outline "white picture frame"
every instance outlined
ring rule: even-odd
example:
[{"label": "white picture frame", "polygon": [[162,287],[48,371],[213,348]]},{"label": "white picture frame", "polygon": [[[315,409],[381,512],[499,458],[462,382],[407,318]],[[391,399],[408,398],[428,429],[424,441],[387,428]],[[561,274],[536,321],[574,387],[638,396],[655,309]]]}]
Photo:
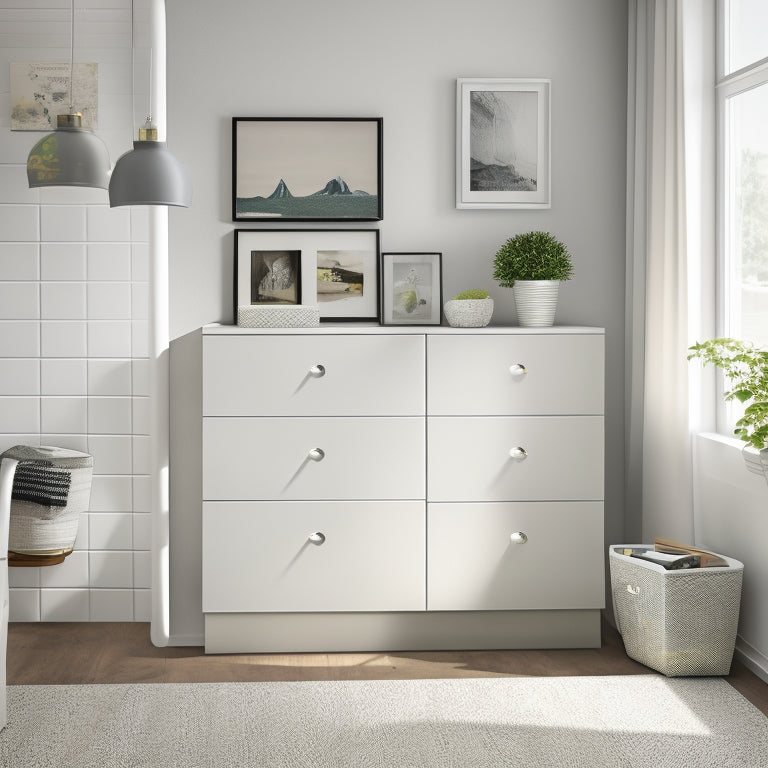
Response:
[{"label": "white picture frame", "polygon": [[550,161],[551,139],[550,119],[551,101],[551,79],[487,78],[458,78],[457,83],[457,110],[456,207],[462,209],[542,209],[551,207],[551,172]]},{"label": "white picture frame", "polygon": [[381,278],[382,284],[382,325],[440,325],[442,318],[442,254],[438,252],[390,252],[382,254]]}]

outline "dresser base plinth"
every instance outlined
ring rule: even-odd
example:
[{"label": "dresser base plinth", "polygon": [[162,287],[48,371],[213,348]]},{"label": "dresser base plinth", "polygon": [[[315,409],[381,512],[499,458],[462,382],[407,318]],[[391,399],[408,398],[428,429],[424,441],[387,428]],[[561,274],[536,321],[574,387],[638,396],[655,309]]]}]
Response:
[{"label": "dresser base plinth", "polygon": [[366,613],[210,613],[205,615],[205,653],[273,653],[456,650],[573,648],[595,648],[601,646],[600,609],[580,610]]}]

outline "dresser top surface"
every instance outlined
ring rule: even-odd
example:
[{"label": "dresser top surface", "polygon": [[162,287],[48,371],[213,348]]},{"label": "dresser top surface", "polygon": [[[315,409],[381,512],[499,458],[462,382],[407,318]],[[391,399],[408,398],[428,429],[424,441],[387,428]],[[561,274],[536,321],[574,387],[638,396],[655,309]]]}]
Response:
[{"label": "dresser top surface", "polygon": [[386,334],[409,335],[505,335],[511,334],[524,335],[601,335],[605,332],[603,328],[586,326],[567,326],[533,327],[491,325],[479,328],[461,328],[446,326],[384,326],[370,322],[322,323],[319,327],[277,328],[250,328],[216,323],[202,326],[203,335],[375,335]]}]

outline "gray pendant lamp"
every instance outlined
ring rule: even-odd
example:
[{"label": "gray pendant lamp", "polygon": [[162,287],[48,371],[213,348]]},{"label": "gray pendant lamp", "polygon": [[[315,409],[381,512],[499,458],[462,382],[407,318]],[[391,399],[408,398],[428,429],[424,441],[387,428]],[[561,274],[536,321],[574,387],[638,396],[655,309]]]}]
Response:
[{"label": "gray pendant lamp", "polygon": [[57,116],[57,130],[40,139],[30,151],[27,162],[27,175],[30,188],[62,186],[90,187],[107,189],[110,165],[107,147],[94,133],[82,126],[82,115],[73,109],[74,31],[74,0],[71,2],[70,67],[69,90],[69,113]]},{"label": "gray pendant lamp", "polygon": [[[165,141],[158,140],[158,128],[153,124],[151,114],[143,127],[139,129],[139,140],[133,142],[133,149],[121,156],[116,163],[109,182],[110,207],[140,205],[161,205],[187,207],[191,204],[192,188],[185,168],[168,149]],[[152,81],[156,73],[152,63],[155,51],[154,47],[150,53],[150,109],[154,112],[153,96],[160,88]],[[154,39],[154,45],[160,49],[156,52],[161,59],[158,69],[164,72],[164,40]],[[133,34],[133,5],[132,1],[132,60],[134,51]]]},{"label": "gray pendant lamp", "polygon": [[133,142],[133,149],[120,157],[115,166],[109,184],[110,207],[132,205],[162,205],[188,207],[191,203],[192,192],[191,183],[184,167],[168,149],[166,142],[157,140],[157,130],[148,118],[147,124],[139,130],[139,140]]}]

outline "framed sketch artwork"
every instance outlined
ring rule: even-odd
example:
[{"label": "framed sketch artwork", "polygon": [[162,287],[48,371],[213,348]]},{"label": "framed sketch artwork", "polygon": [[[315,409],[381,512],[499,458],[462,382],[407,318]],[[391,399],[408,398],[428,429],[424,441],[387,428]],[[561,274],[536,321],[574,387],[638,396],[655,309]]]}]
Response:
[{"label": "framed sketch artwork", "polygon": [[513,208],[550,208],[550,79],[531,80],[496,78],[484,79],[462,78],[457,81],[457,143],[456,208],[508,209]]},{"label": "framed sketch artwork", "polygon": [[441,325],[442,298],[441,253],[382,253],[382,321],[384,325]]},{"label": "framed sketch artwork", "polygon": [[268,250],[252,249],[247,267],[248,277],[247,291],[249,300],[241,303],[255,305],[273,304],[292,305],[301,304],[301,268],[301,253],[296,250]]},{"label": "framed sketch artwork", "polygon": [[233,167],[232,216],[235,221],[369,221],[382,219],[382,118],[257,118],[235,117],[232,124]]},{"label": "framed sketch artwork", "polygon": [[251,304],[301,304],[318,306],[320,321],[379,321],[379,233],[378,229],[362,230],[355,229],[339,230],[242,229],[235,232],[234,277],[234,312],[236,317],[239,306]]}]

